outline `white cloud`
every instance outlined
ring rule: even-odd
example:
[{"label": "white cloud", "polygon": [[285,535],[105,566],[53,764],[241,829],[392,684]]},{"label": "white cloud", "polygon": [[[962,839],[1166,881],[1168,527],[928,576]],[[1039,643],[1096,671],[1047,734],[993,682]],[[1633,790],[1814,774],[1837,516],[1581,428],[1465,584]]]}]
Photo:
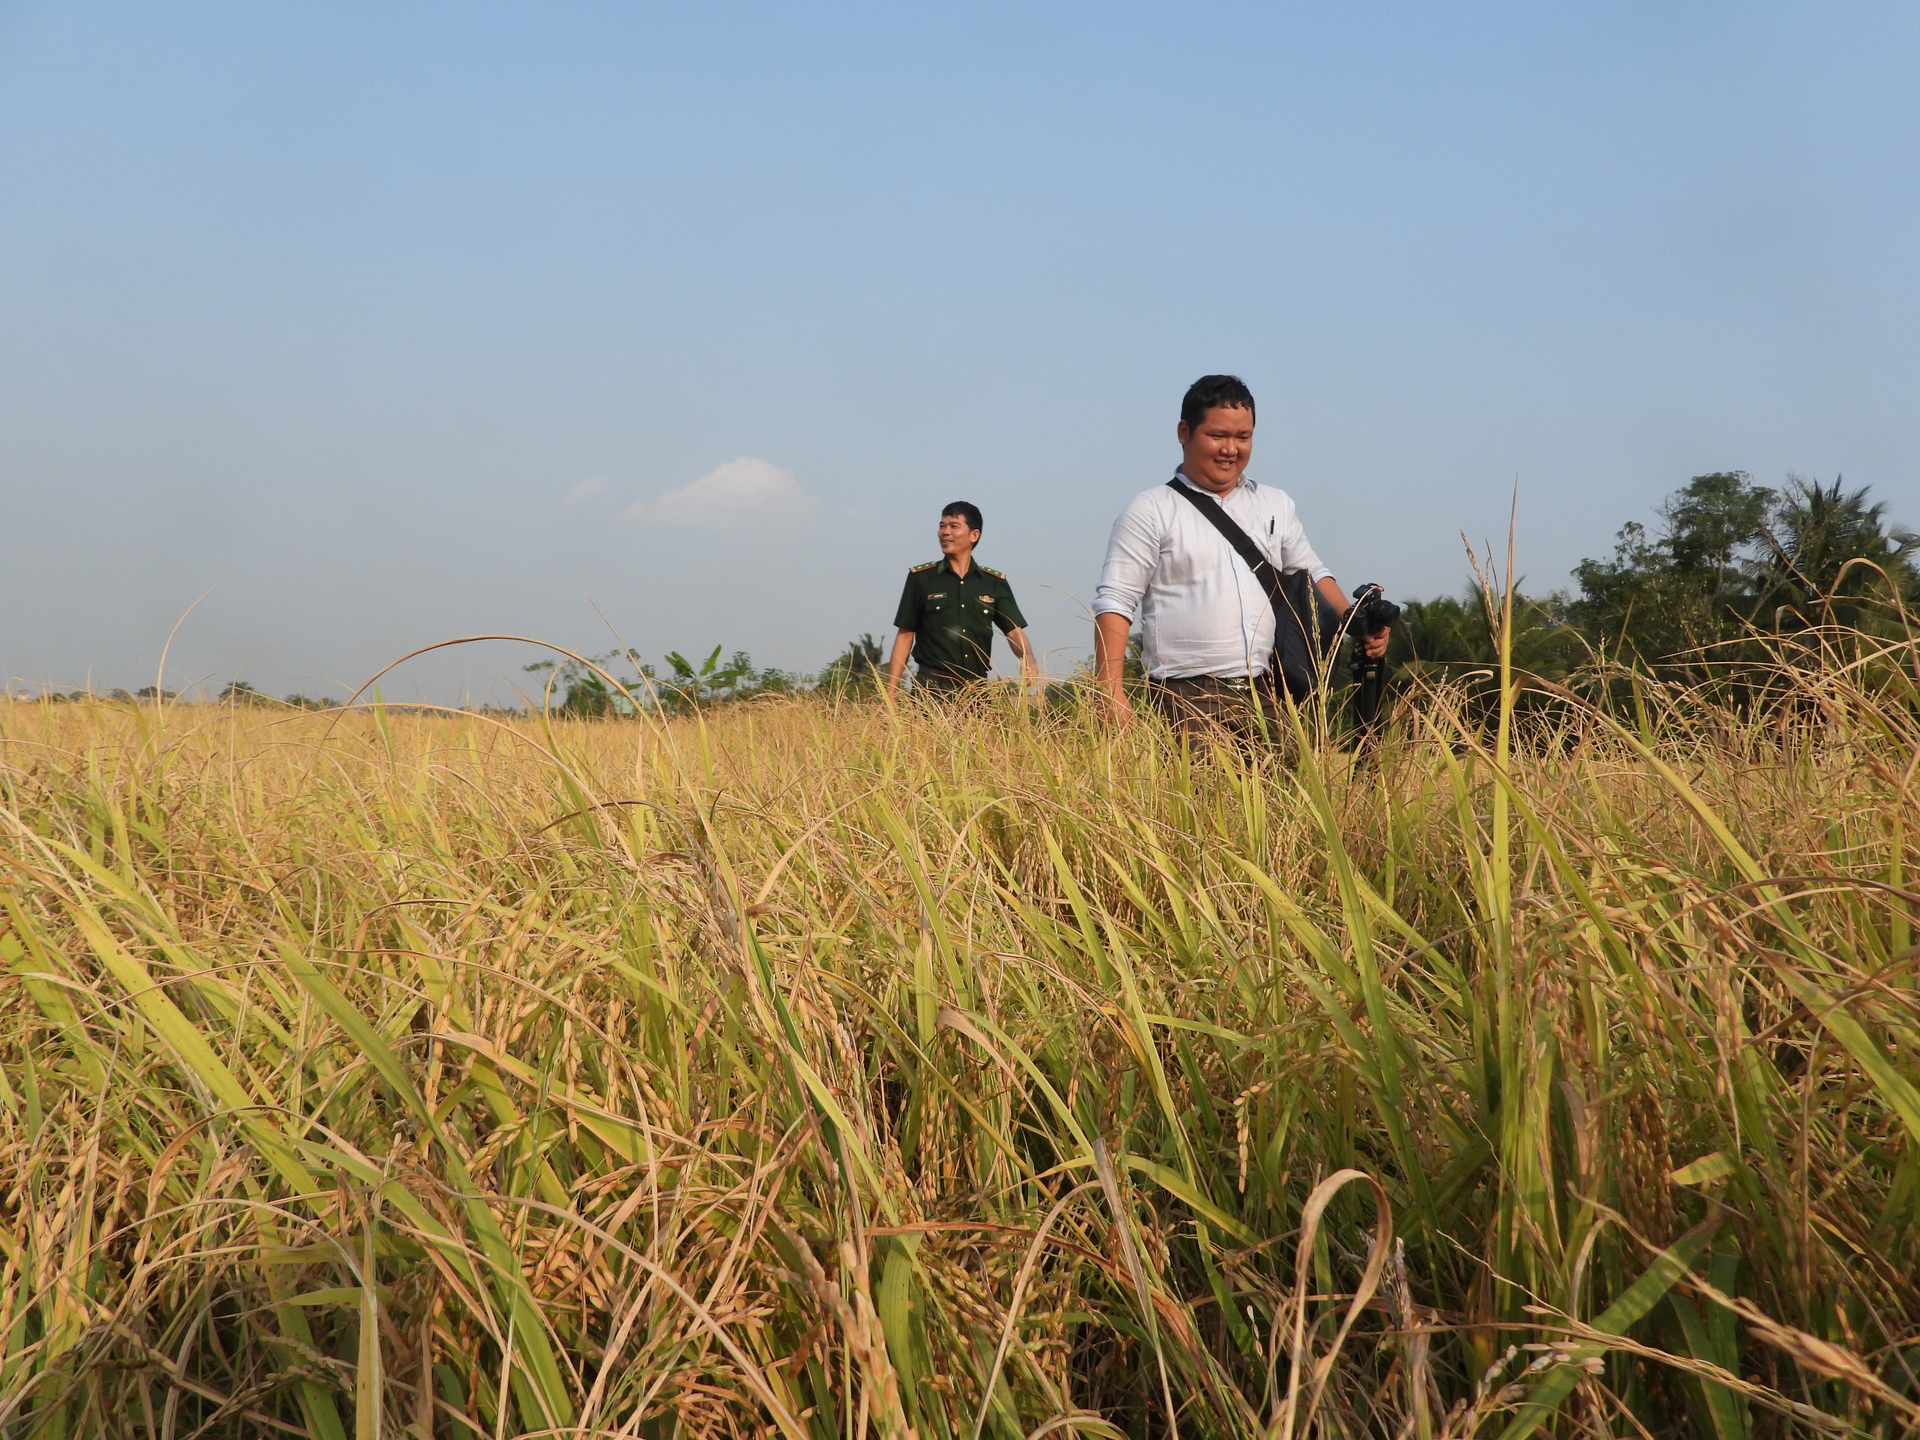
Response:
[{"label": "white cloud", "polygon": [[726,529],[763,518],[808,519],[818,506],[791,474],[763,459],[742,457],[720,466],[683,488],[666,492],[653,501],[636,501],[622,512],[626,517],[661,523]]},{"label": "white cloud", "polygon": [[601,477],[592,477],[580,481],[570,488],[565,496],[564,505],[571,506],[602,493],[608,488],[608,481]]}]

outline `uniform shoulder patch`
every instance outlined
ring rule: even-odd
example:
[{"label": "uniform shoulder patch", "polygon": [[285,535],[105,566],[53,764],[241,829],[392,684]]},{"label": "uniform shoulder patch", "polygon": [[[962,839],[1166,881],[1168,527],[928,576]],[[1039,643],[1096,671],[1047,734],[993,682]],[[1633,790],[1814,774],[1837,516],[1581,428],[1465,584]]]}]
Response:
[{"label": "uniform shoulder patch", "polygon": [[985,574],[994,578],[1003,580],[1006,578],[1004,573],[990,567],[983,565],[977,567]]},{"label": "uniform shoulder patch", "polygon": [[909,574],[917,574],[932,570],[938,567],[941,561],[937,560],[928,562],[910,568]]}]

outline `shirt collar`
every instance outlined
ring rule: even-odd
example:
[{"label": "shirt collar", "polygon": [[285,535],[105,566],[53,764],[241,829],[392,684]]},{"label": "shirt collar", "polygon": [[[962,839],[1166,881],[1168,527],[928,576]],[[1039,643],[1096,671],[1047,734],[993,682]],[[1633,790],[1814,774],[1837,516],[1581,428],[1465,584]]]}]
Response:
[{"label": "shirt collar", "polygon": [[[1200,486],[1184,473],[1184,470],[1176,469],[1174,478],[1199,493],[1211,496],[1215,493]],[[1235,489],[1257,489],[1257,482],[1243,473]]]}]

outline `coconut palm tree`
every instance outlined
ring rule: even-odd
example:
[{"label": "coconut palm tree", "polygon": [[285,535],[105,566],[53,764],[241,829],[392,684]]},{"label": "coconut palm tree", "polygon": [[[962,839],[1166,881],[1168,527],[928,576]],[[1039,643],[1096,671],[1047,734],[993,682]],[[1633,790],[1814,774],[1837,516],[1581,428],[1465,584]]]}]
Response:
[{"label": "coconut palm tree", "polygon": [[1912,558],[1920,548],[1920,534],[1886,522],[1886,502],[1869,502],[1869,486],[1845,492],[1840,476],[1829,486],[1790,475],[1788,487],[1763,534],[1767,549],[1761,564],[1761,596],[1782,619],[1795,614],[1801,623],[1832,623],[1856,628],[1889,618],[1889,602],[1920,599],[1920,574]]}]

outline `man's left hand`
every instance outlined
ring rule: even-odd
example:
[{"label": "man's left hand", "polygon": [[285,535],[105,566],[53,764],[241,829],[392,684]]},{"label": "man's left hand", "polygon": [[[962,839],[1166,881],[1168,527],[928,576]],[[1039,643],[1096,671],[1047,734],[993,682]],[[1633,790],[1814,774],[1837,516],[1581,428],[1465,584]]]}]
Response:
[{"label": "man's left hand", "polygon": [[1367,657],[1377,659],[1384,655],[1388,646],[1390,635],[1390,627],[1386,627],[1359,639],[1364,653]]}]

